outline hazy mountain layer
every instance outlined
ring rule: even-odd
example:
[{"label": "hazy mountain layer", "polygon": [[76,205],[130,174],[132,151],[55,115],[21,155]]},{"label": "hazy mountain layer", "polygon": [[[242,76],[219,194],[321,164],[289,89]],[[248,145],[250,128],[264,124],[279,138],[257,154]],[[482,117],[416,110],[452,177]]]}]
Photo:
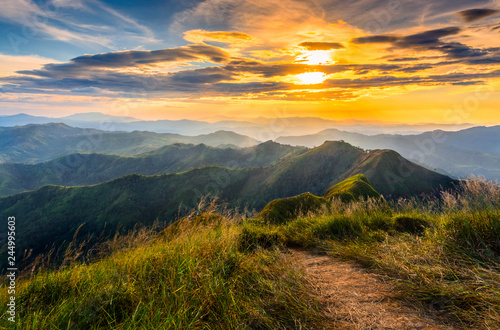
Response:
[{"label": "hazy mountain layer", "polygon": [[397,134],[415,134],[436,129],[455,130],[472,127],[472,124],[436,124],[400,125],[377,123],[372,123],[368,121],[350,120],[331,120],[314,117],[246,118],[235,120],[231,118],[219,117],[217,122],[209,122],[197,120],[140,120],[135,118],[109,115],[96,112],[82,113],[59,118],[32,116],[24,114],[5,116],[0,116],[0,126],[11,126],[32,124],[63,123],[75,127],[114,131],[132,131],[136,130],[160,133],[172,133],[192,136],[196,135],[213,133],[220,130],[227,130],[252,137],[258,140],[265,140],[274,139],[284,135],[312,134],[322,130],[332,128],[372,135],[384,133]]},{"label": "hazy mountain layer", "polygon": [[240,147],[247,147],[259,144],[257,140],[228,131],[220,131],[206,135],[192,136],[186,136],[164,133],[162,134],[142,131],[126,132],[112,132],[99,130],[75,128],[61,123],[57,124],[30,125],[14,127],[0,127],[0,162],[23,163],[37,163],[50,160],[73,153],[99,153],[129,155],[149,151],[167,145],[177,143],[191,143],[196,144],[203,143],[210,146],[216,146],[224,144],[230,144]]},{"label": "hazy mountain layer", "polygon": [[396,151],[404,157],[429,168],[456,177],[464,177],[472,174],[485,176],[490,179],[500,180],[500,134],[500,125],[491,127],[476,127],[456,132],[433,131],[417,135],[381,135],[369,136],[361,134],[329,129],[313,135],[280,137],[276,141],[280,143],[312,147],[319,145],[328,140],[342,140],[365,149],[391,149]]},{"label": "hazy mountain layer", "polygon": [[0,197],[28,190],[32,190],[47,184],[70,186],[96,184],[130,174],[152,175],[179,172],[201,167],[217,165],[230,168],[247,167],[259,167],[271,165],[280,160],[307,151],[305,147],[294,147],[271,142],[267,142],[256,146],[238,149],[209,147],[203,144],[197,145],[176,144],[168,145],[152,151],[131,156],[125,156],[98,154],[71,154],[48,162],[36,164],[0,164]]}]

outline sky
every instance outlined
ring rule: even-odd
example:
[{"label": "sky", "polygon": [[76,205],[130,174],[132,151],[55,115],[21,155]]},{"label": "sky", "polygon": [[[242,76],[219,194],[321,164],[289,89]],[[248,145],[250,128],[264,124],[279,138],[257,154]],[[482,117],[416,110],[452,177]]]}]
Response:
[{"label": "sky", "polygon": [[192,119],[209,121],[261,117],[318,117],[336,120],[357,120],[388,123],[500,124],[500,0],[351,0],[187,0],[183,1],[79,0],[0,0],[0,115],[23,113],[40,116],[60,117],[83,112],[100,112],[118,116],[129,116],[142,119]]}]

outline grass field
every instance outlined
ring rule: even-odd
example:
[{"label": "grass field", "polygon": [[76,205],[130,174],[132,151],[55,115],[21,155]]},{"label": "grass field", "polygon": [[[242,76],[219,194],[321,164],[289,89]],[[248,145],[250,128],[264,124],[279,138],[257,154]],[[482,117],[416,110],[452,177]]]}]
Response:
[{"label": "grass field", "polygon": [[[270,222],[260,218],[249,218],[223,213],[212,206],[201,208],[207,212],[182,219],[158,234],[157,228],[142,229],[99,246],[93,258],[85,261],[75,253],[67,253],[67,262],[55,269],[49,267],[30,274],[25,272],[17,284],[17,329],[87,329],[96,328],[131,329],[187,328],[204,329],[265,328],[318,328],[322,321],[320,308],[304,274],[297,270],[286,255],[286,247],[298,247],[328,254],[334,258],[356,260],[372,271],[383,275],[396,286],[400,298],[439,318],[445,323],[461,328],[495,329],[500,327],[500,187],[477,178],[463,182],[459,190],[442,193],[440,197],[400,200],[392,203],[371,199],[348,203],[333,198],[330,205],[304,215],[278,222]],[[0,304],[1,322],[5,322],[6,290],[2,286]]]}]

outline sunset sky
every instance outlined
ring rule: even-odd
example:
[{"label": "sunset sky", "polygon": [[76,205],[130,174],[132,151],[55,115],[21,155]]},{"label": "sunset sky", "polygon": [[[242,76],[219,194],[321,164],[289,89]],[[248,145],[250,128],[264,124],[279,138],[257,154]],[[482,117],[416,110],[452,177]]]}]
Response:
[{"label": "sunset sky", "polygon": [[204,1],[58,0],[37,1],[21,0],[0,0],[0,115],[22,113],[57,117],[92,111],[144,119],[192,119],[215,120],[226,118],[273,117],[319,117],[331,119],[407,123],[455,123],[500,124],[500,1],[428,0],[360,0],[356,1],[326,0],[295,1],[291,0],[208,0]]}]

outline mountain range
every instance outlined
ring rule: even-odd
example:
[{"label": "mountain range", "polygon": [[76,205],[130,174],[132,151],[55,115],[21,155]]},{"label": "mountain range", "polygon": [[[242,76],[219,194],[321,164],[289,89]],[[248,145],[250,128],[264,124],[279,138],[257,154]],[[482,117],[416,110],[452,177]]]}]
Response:
[{"label": "mountain range", "polygon": [[428,168],[450,176],[462,178],[472,174],[484,176],[489,179],[500,180],[500,130],[500,125],[491,127],[475,127],[455,132],[450,132],[438,130],[415,135],[396,135],[382,134],[370,136],[362,134],[330,129],[322,131],[316,134],[300,136],[285,136],[278,138],[276,142],[293,145],[312,147],[317,146],[328,140],[342,140],[365,149],[374,149],[385,148],[395,150],[404,157]]},{"label": "mountain range", "polygon": [[419,133],[440,128],[452,131],[472,127],[472,124],[417,124],[413,125],[401,124],[374,123],[365,121],[345,120],[331,120],[313,117],[288,117],[285,112],[280,114],[279,118],[244,118],[236,120],[231,118],[219,117],[217,121],[185,120],[140,120],[132,117],[108,115],[96,112],[76,114],[59,118],[34,116],[23,114],[0,116],[0,126],[8,127],[32,124],[63,123],[75,127],[88,128],[111,131],[149,131],[159,133],[172,133],[190,136],[213,133],[221,130],[230,131],[249,136],[262,141],[278,138],[283,135],[312,134],[325,129],[334,128],[354,132],[359,132],[370,135],[383,133],[398,134],[412,134]]},{"label": "mountain range", "polygon": [[153,150],[166,145],[177,143],[191,143],[196,144],[203,143],[210,146],[228,145],[228,141],[235,147],[247,147],[259,144],[258,140],[227,131],[220,131],[204,135],[194,136],[184,136],[177,134],[148,132],[144,131],[122,132],[114,132],[92,129],[85,129],[73,127],[60,123],[50,123],[48,124],[31,124],[23,126],[7,127],[0,127],[0,163],[39,163],[74,153],[99,153],[129,155]]},{"label": "mountain range", "polygon": [[[280,150],[285,155],[274,164],[263,167],[246,167],[231,168],[215,166],[204,167],[178,173],[148,176],[133,174],[95,185],[72,187],[48,185],[35,190],[0,198],[0,218],[5,219],[13,214],[19,215],[16,228],[18,237],[30,237],[25,240],[19,240],[19,251],[32,250],[33,257],[53,246],[59,247],[73,239],[76,229],[83,225],[79,231],[78,238],[100,233],[113,234],[118,230],[127,231],[138,225],[148,225],[157,219],[170,222],[194,208],[202,196],[216,196],[230,207],[259,210],[273,199],[294,196],[307,191],[322,196],[330,186],[359,173],[364,173],[376,190],[388,197],[432,192],[441,188],[450,188],[456,183],[453,179],[426,169],[408,161],[392,150],[375,150],[367,152],[343,142],[326,142],[320,146],[309,150],[292,149],[270,143],[259,148],[269,147]],[[1,233],[0,252],[6,250],[6,235]],[[288,155],[286,151],[293,151],[297,154]],[[208,153],[221,152],[210,149]],[[204,163],[198,159],[200,166]]]},{"label": "mountain range", "polygon": [[167,145],[155,150],[130,156],[126,156],[99,154],[71,154],[44,163],[32,164],[5,163],[0,165],[0,197],[28,190],[32,190],[47,184],[69,186],[96,184],[130,174],[137,174],[150,175],[181,172],[197,168],[216,165],[230,168],[247,167],[259,167],[268,166],[286,158],[307,151],[306,147],[293,147],[269,141],[252,147],[242,148],[215,148],[204,145],[180,144]]}]

